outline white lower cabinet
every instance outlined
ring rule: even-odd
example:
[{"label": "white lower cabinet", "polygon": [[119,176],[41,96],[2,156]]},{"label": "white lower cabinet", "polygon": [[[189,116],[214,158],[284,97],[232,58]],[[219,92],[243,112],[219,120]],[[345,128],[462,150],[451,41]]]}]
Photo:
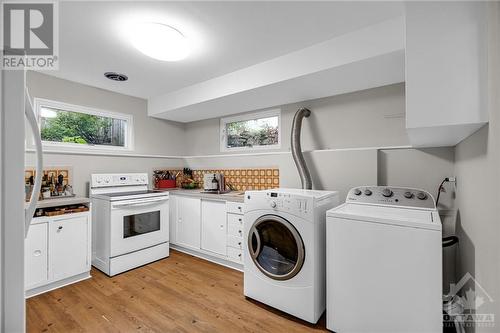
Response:
[{"label": "white lower cabinet", "polygon": [[201,234],[201,248],[208,251],[226,256],[226,231],[227,227],[226,214],[226,201],[215,201],[202,199],[201,204],[201,223],[202,227]]},{"label": "white lower cabinet", "polygon": [[90,269],[88,250],[89,243],[87,231],[88,227],[88,220],[86,215],[54,221],[49,224],[49,238],[50,266],[51,278],[55,280],[63,279],[68,277],[73,276]]},{"label": "white lower cabinet", "polygon": [[179,249],[200,257],[228,265],[228,261],[238,264],[233,266],[240,269],[243,262],[243,203],[234,202],[214,199],[196,198],[179,195],[170,195],[170,219],[176,223],[171,223],[170,230],[171,235],[170,244]]},{"label": "white lower cabinet", "polygon": [[201,224],[201,199],[197,198],[183,197],[178,196],[176,199],[175,210],[176,208],[176,244],[193,249],[200,249],[200,245],[201,239],[200,240]]},{"label": "white lower cabinet", "polygon": [[25,285],[26,289],[38,286],[47,282],[48,278],[48,236],[47,234],[48,224],[46,223],[32,225],[30,228],[26,239],[25,240]]},{"label": "white lower cabinet", "polygon": [[90,277],[91,237],[90,212],[84,212],[53,217],[42,217],[34,218],[28,232],[25,242],[25,284],[26,296],[32,296]]}]

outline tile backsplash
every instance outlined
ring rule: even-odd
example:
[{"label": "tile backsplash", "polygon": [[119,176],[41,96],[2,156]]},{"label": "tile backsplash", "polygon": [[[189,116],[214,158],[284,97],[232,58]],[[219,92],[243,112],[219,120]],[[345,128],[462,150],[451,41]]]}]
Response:
[{"label": "tile backsplash", "polygon": [[[209,173],[222,173],[225,177],[226,183],[234,186],[238,191],[255,190],[264,190],[279,187],[279,168],[236,168],[234,169],[193,169],[193,180],[197,182],[200,188],[203,187],[203,175]],[[154,171],[160,170],[164,171],[168,171],[173,174],[180,172],[180,174],[177,180],[177,186],[180,187],[184,178],[184,176],[181,169],[170,169],[155,169]]]},{"label": "tile backsplash", "polygon": [[[59,175],[63,175],[63,184],[65,185],[70,184],[71,186],[71,180],[72,172],[71,167],[46,167],[43,169],[43,173],[48,176],[46,177],[49,179],[53,176],[56,181]],[[26,167],[25,172],[25,183],[28,183],[31,176],[35,177],[35,168]]]}]

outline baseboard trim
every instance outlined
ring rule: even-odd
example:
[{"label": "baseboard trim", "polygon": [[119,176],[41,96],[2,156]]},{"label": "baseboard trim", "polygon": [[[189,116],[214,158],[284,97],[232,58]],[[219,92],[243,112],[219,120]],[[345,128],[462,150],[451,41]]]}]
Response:
[{"label": "baseboard trim", "polygon": [[91,278],[90,272],[86,272],[70,277],[41,286],[30,289],[25,291],[25,298],[27,299],[49,291],[50,291],[72,284]]},{"label": "baseboard trim", "polygon": [[242,264],[235,263],[225,259],[217,257],[213,255],[204,252],[200,252],[203,250],[194,250],[173,244],[170,244],[170,248],[178,251],[184,253],[203,259],[223,266],[242,272],[245,270]]}]

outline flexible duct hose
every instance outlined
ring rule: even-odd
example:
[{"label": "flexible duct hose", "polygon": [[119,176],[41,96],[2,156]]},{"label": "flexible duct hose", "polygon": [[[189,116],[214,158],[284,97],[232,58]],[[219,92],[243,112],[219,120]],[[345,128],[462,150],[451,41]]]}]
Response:
[{"label": "flexible duct hose", "polygon": [[302,119],[305,117],[309,117],[311,113],[310,109],[304,108],[300,108],[296,113],[293,119],[291,135],[291,148],[292,156],[297,167],[303,189],[312,189],[312,183],[311,176],[302,153],[300,139],[301,135],[301,131]]}]

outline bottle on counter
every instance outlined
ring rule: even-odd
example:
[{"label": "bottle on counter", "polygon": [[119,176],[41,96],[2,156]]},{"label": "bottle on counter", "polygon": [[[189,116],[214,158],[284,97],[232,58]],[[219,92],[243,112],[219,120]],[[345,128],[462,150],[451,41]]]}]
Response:
[{"label": "bottle on counter", "polygon": [[215,173],[212,180],[212,190],[216,191],[219,190],[219,181],[217,179]]}]

